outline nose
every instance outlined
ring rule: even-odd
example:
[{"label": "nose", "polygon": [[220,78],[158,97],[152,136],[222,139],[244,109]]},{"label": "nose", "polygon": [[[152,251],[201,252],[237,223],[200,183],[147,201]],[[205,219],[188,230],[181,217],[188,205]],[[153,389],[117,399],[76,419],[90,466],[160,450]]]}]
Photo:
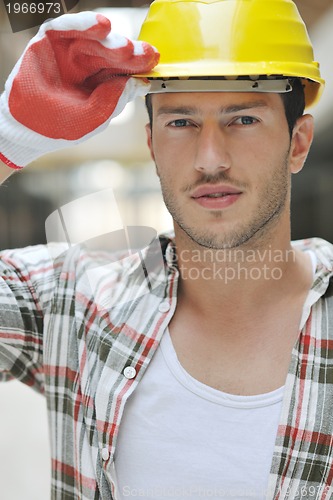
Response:
[{"label": "nose", "polygon": [[228,170],[231,166],[231,161],[230,152],[228,151],[227,140],[221,127],[217,124],[208,124],[202,126],[197,138],[197,144],[194,164],[194,168],[199,171],[211,174],[219,170]]}]

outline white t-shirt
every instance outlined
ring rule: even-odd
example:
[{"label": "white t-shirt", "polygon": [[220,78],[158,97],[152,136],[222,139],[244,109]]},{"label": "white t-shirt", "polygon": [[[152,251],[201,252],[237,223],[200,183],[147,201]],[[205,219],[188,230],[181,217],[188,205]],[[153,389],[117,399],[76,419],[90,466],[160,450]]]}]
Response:
[{"label": "white t-shirt", "polygon": [[281,408],[283,388],[266,394],[253,396],[239,396],[227,394],[207,386],[190,376],[179,363],[168,332],[166,332],[160,346],[142,380],[126,405],[119,435],[115,463],[119,499],[132,498],[152,498],[156,500],[168,500],[192,498],[233,498],[238,500],[247,498],[264,499],[265,495]]},{"label": "white t-shirt", "polygon": [[[227,394],[203,384],[188,374],[179,362],[168,331],[166,331],[158,349],[136,390],[126,404],[119,434],[115,460],[115,469],[118,489],[116,500],[131,498],[151,498],[155,500],[166,500],[205,499],[264,500],[267,494],[272,497],[272,492],[266,492],[281,409],[284,387],[263,395],[243,396]],[[301,329],[309,312],[307,301],[304,307]],[[312,254],[313,270],[316,263]]]}]

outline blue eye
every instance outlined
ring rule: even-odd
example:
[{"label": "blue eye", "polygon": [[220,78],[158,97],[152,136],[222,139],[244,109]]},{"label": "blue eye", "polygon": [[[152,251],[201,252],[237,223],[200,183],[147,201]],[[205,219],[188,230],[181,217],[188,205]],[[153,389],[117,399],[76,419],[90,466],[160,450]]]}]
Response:
[{"label": "blue eye", "polygon": [[189,121],[185,119],[177,119],[173,121],[168,125],[170,125],[174,127],[186,127],[189,123]]},{"label": "blue eye", "polygon": [[235,120],[235,123],[239,123],[242,125],[251,125],[258,122],[259,121],[255,118],[250,116],[241,116]]},{"label": "blue eye", "polygon": [[242,117],[242,124],[246,125],[254,123],[254,119],[253,118],[249,116],[244,116],[246,117]]}]

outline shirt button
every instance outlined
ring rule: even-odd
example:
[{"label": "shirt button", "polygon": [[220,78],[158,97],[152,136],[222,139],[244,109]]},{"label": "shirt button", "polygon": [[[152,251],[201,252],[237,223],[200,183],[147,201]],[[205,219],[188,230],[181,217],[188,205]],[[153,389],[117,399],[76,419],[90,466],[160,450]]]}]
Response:
[{"label": "shirt button", "polygon": [[129,366],[125,368],[123,372],[124,376],[128,379],[133,379],[136,375],[136,369],[133,367]]},{"label": "shirt button", "polygon": [[162,302],[159,306],[159,308],[158,308],[160,312],[168,312],[170,309],[170,304],[167,302]]},{"label": "shirt button", "polygon": [[102,458],[105,462],[106,461],[109,459],[110,454],[108,448],[103,448],[102,451]]}]

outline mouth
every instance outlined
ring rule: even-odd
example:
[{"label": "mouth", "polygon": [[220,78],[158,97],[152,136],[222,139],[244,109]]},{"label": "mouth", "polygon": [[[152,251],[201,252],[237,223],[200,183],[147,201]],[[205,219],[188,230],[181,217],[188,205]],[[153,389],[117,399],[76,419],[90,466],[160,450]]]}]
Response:
[{"label": "mouth", "polygon": [[[228,193],[222,192],[224,193],[213,193],[205,195],[203,195],[199,197],[193,197],[196,198],[194,199],[203,197],[210,198],[217,198],[229,196],[232,194],[235,194],[235,193]],[[237,193],[236,194],[240,194],[241,193]]]},{"label": "mouth", "polygon": [[242,194],[240,190],[231,186],[219,185],[211,186],[213,185],[205,185],[193,190],[195,191],[191,194],[191,198],[200,205],[207,208],[214,209],[219,209],[226,208],[236,202]]}]

